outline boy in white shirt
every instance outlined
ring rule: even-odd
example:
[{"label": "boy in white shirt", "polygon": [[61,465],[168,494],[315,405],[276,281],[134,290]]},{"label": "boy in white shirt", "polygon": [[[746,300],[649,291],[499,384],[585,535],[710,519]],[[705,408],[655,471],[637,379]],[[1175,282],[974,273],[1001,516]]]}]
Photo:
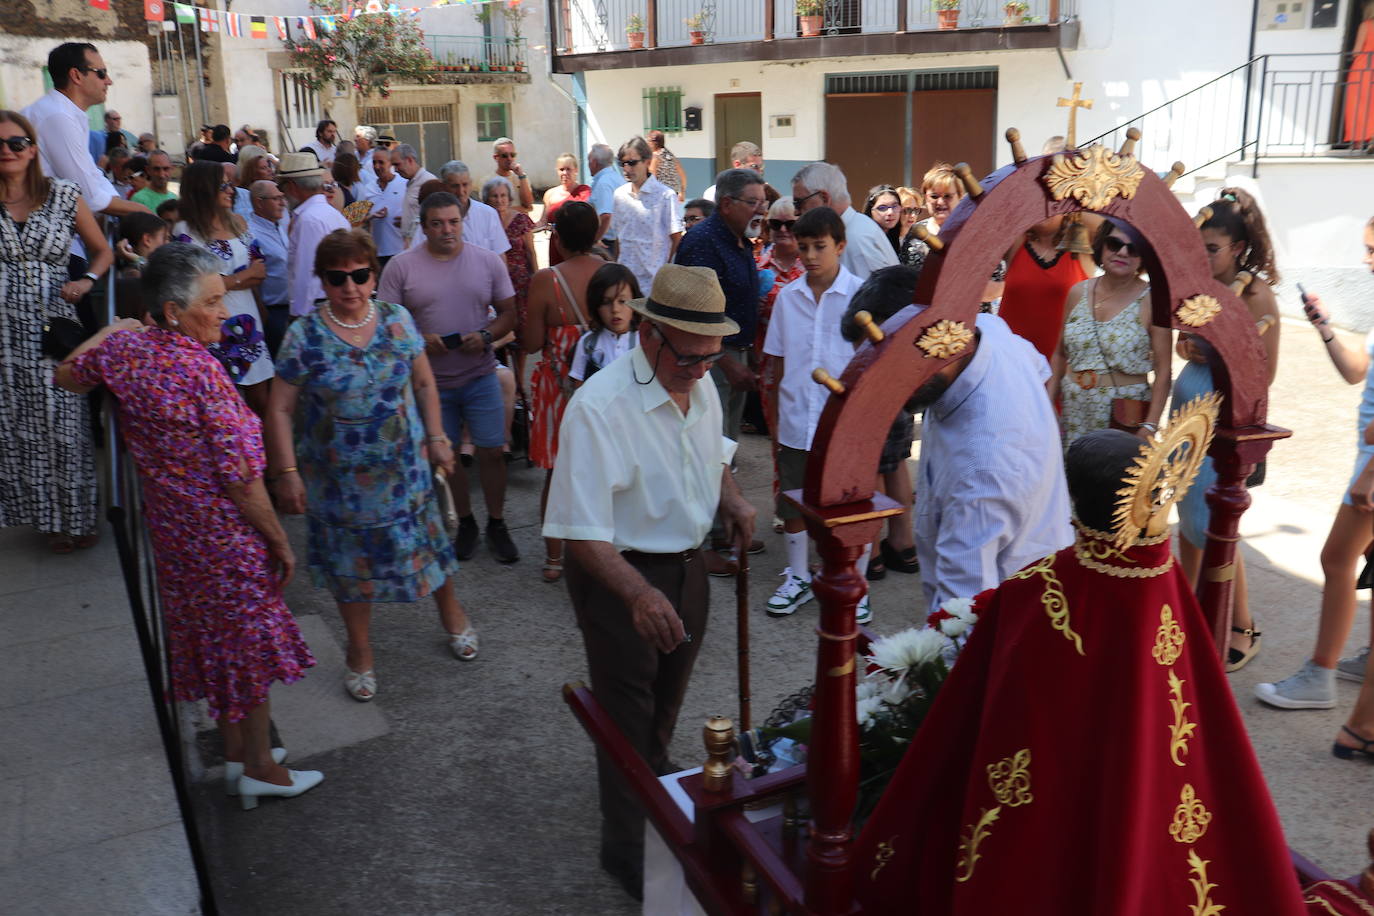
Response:
[{"label": "boy in white shirt", "polygon": [[[829,391],[812,380],[812,372],[819,367],[839,378],[855,350],[841,335],[841,320],[862,281],[840,264],[846,243],[843,219],[830,208],[819,207],[802,214],[793,228],[805,274],[782,288],[778,293],[764,344],[764,352],[773,357],[772,370],[779,382],[775,387],[780,492],[802,487],[808,454]],[[770,616],[787,616],[813,597],[808,560],[808,541],[804,522],[797,507],[780,496],[776,512],[783,521],[788,563],[783,582],[765,608]],[[872,618],[867,594],[857,608],[857,621],[865,624]],[[866,567],[868,552],[860,559],[860,572]]]}]

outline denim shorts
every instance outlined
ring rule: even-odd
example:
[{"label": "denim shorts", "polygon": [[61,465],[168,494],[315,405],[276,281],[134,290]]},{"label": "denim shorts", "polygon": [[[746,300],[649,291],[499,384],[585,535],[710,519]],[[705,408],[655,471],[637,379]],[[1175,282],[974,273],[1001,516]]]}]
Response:
[{"label": "denim shorts", "polygon": [[444,430],[456,449],[462,437],[463,425],[467,426],[474,446],[485,448],[499,448],[505,444],[505,409],[497,374],[492,372],[455,389],[442,389],[438,391]]}]

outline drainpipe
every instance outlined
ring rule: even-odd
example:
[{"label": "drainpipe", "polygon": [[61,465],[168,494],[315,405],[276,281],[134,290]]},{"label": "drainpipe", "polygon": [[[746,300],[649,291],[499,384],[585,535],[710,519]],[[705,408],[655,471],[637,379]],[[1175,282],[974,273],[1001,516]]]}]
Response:
[{"label": "drainpipe", "polygon": [[[1245,96],[1241,129],[1241,149],[1242,161],[1245,154],[1248,137],[1248,122],[1251,104],[1252,81],[1256,46],[1258,17],[1260,0],[1253,0],[1247,56],[1245,83]],[[1259,155],[1260,151],[1258,131],[1255,137],[1255,151],[1251,177],[1257,177]],[[1264,88],[1261,83],[1261,93]]]}]

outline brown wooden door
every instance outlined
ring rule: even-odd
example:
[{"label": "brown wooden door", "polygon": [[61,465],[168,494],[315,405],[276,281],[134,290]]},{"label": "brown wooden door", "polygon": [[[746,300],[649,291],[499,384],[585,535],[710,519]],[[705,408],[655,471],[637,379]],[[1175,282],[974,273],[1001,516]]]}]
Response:
[{"label": "brown wooden door", "polygon": [[834,94],[826,97],[826,130],[825,160],[839,166],[845,174],[855,209],[862,208],[869,188],[882,183],[900,185],[904,177],[906,93],[875,93],[871,94]]},{"label": "brown wooden door", "polygon": [[[731,167],[730,150],[737,142],[750,141],[762,148],[761,93],[733,93],[715,95],[715,168],[717,173]],[[766,160],[767,149],[763,152]]]},{"label": "brown wooden door", "polygon": [[912,93],[912,185],[918,187],[923,174],[938,160],[949,163],[968,162],[975,176],[982,177],[993,170],[996,138],[996,89],[962,89],[958,90],[923,90]]}]

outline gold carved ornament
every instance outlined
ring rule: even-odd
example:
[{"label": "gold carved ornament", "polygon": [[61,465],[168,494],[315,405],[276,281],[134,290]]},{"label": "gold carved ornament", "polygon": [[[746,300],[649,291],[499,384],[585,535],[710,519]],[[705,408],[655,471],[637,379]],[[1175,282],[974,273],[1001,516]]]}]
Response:
[{"label": "gold carved ornament", "polygon": [[875,865],[870,874],[870,881],[876,881],[878,875],[895,854],[895,849],[894,842],[897,836],[895,835],[887,841],[879,843],[875,857]]},{"label": "gold carved ornament", "polygon": [[1042,576],[1045,581],[1045,588],[1041,596],[1041,601],[1054,629],[1060,632],[1073,644],[1079,655],[1085,655],[1081,637],[1071,627],[1070,613],[1066,597],[1062,589],[1062,584],[1055,573],[1053,567],[1054,555],[1050,555],[1012,575],[1011,579],[1027,579],[1036,575]]},{"label": "gold carved ornament", "polygon": [[989,834],[991,825],[999,818],[1001,806],[990,809],[983,809],[977,822],[968,826],[961,835],[958,850],[955,880],[960,883],[966,882],[972,877],[976,862],[982,856],[977,850]]},{"label": "gold carved ornament", "polygon": [[1189,879],[1196,895],[1196,902],[1189,907],[1189,916],[1218,916],[1226,907],[1214,902],[1210,894],[1217,887],[1207,879],[1206,870],[1209,860],[1200,859],[1195,850],[1191,849],[1188,852],[1188,862],[1193,876]]},{"label": "gold carved ornament", "polygon": [[1205,457],[1215,429],[1221,396],[1217,391],[1191,401],[1171,416],[1169,424],[1141,446],[1141,453],[1125,475],[1113,519],[1113,540],[1118,547],[1124,549],[1135,543],[1143,530],[1147,537],[1156,537],[1168,531],[1170,509],[1188,491]]},{"label": "gold carved ornament", "polygon": [[1190,783],[1185,783],[1180,796],[1180,803],[1176,806],[1172,821],[1169,827],[1169,833],[1177,842],[1188,845],[1193,844],[1205,834],[1213,816],[1197,798],[1195,791]]},{"label": "gold carved ornament", "polygon": [[1190,327],[1201,327],[1209,323],[1222,310],[1222,306],[1217,299],[1209,295],[1200,294],[1184,300],[1179,306],[1176,312],[1176,316],[1179,322]]},{"label": "gold carved ornament", "polygon": [[986,767],[989,785],[997,802],[1010,807],[1016,807],[1033,802],[1029,769],[1031,761],[1031,750],[1025,748],[1008,757]]},{"label": "gold carved ornament", "polygon": [[963,351],[974,338],[974,334],[961,322],[946,319],[938,322],[927,329],[915,344],[930,358],[941,359],[953,356]]},{"label": "gold carved ornament", "polygon": [[1197,723],[1189,721],[1186,716],[1186,709],[1193,704],[1183,700],[1183,687],[1186,682],[1178,678],[1171,669],[1168,673],[1169,691],[1171,696],[1170,703],[1175,719],[1170,726],[1170,751],[1172,762],[1181,767],[1186,764],[1179,758],[1188,752],[1188,742],[1197,728]]},{"label": "gold carved ornament", "polygon": [[1054,200],[1076,199],[1087,209],[1101,211],[1117,196],[1128,199],[1133,197],[1145,173],[1143,167],[1132,155],[1121,156],[1098,143],[1076,154],[1058,153],[1043,178]]},{"label": "gold carved ornament", "polygon": [[1172,666],[1182,652],[1182,646],[1187,636],[1173,616],[1172,608],[1166,603],[1161,609],[1159,626],[1156,632],[1155,644],[1152,650],[1152,656],[1162,666]]}]

